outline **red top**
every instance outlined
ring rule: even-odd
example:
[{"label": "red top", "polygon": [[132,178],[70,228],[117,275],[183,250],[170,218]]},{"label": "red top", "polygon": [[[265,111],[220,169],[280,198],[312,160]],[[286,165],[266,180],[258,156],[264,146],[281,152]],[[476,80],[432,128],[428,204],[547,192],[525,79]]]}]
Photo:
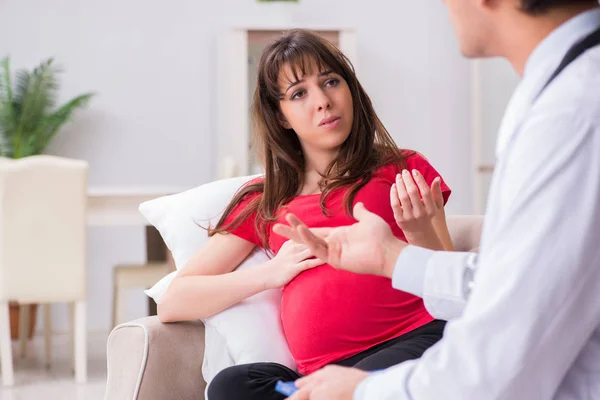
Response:
[{"label": "red top", "polygon": [[[376,345],[404,334],[428,323],[435,319],[426,311],[421,298],[393,289],[388,278],[369,275],[361,275],[335,269],[327,264],[302,272],[283,289],[281,316],[284,331],[292,354],[297,362],[299,373],[308,374],[330,363],[348,358]],[[284,222],[285,213],[292,212],[310,227],[333,227],[349,225],[357,221],[344,213],[342,203],[345,188],[341,188],[331,193],[326,203],[330,216],[324,216],[319,207],[320,194],[298,196],[283,207],[279,220]],[[405,240],[405,236],[395,222],[389,198],[389,192],[399,168],[391,164],[383,167],[374,173],[371,181],[357,193],[354,202],[363,202],[368,210],[377,214],[387,221],[396,237]],[[422,155],[416,154],[406,159],[407,170],[418,169],[430,185],[439,174]],[[262,243],[254,228],[254,218],[249,218],[232,233],[261,247]],[[269,244],[276,254],[287,239],[270,231]],[[230,222],[256,194],[249,194],[233,210],[225,222]],[[441,186],[445,204],[451,192],[443,180]]]}]

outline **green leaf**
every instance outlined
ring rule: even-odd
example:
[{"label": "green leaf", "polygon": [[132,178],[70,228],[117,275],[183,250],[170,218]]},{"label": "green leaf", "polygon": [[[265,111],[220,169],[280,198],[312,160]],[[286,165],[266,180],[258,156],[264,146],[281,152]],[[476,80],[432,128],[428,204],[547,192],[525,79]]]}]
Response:
[{"label": "green leaf", "polygon": [[93,94],[86,94],[76,97],[54,111],[59,85],[56,77],[60,70],[54,66],[52,57],[44,62],[30,72],[24,69],[17,71],[14,89],[12,85],[9,58],[5,57],[0,64],[0,156],[5,156],[18,158],[41,153],[60,129],[72,116],[74,112],[87,104]]},{"label": "green leaf", "polygon": [[10,63],[9,57],[4,57],[0,63],[0,156],[11,156],[13,144],[12,139],[16,130],[17,123],[13,107],[13,95],[11,78]]},{"label": "green leaf", "polygon": [[20,147],[22,143],[30,143],[28,136],[34,133],[36,128],[42,119],[55,104],[56,92],[58,88],[58,84],[56,78],[56,71],[52,64],[53,60],[50,59],[37,66],[31,74],[24,70],[17,71],[17,89],[15,92],[15,103],[21,103],[21,111],[18,117],[18,126],[14,141],[15,151],[15,157],[22,156],[23,151]]},{"label": "green leaf", "polygon": [[76,110],[86,107],[93,95],[91,92],[87,94],[81,95],[69,101],[63,105],[55,112],[42,118],[36,130],[31,136],[35,138],[30,150],[34,154],[40,154],[54,137],[60,128],[71,119]]}]

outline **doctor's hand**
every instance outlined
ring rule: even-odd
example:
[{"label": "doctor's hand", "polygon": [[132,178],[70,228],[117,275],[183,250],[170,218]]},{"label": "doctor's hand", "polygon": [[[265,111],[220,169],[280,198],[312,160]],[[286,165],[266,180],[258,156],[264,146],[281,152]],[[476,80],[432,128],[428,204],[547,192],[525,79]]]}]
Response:
[{"label": "doctor's hand", "polygon": [[357,203],[353,209],[354,217],[358,222],[348,226],[326,229],[320,228],[311,230],[293,214],[289,214],[285,217],[289,225],[277,224],[273,227],[273,232],[298,242],[305,243],[311,250],[316,257],[334,267],[361,274],[371,274],[391,277],[398,256],[407,243],[401,241],[394,236],[389,226],[381,217],[368,211],[362,203]]},{"label": "doctor's hand", "polygon": [[335,366],[327,366],[322,369],[312,374],[302,378],[296,381],[296,385],[299,389],[287,400],[352,400],[355,389],[370,373],[358,369]]}]

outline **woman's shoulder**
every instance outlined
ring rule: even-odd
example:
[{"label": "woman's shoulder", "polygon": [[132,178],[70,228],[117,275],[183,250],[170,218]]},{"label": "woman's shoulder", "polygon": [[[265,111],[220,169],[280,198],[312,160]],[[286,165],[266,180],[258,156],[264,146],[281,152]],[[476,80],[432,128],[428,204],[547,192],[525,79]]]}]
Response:
[{"label": "woman's shoulder", "polygon": [[411,170],[431,167],[431,164],[427,158],[423,154],[418,152],[414,150],[403,150],[401,154],[403,159],[403,167],[401,162],[395,161],[388,163],[379,168],[379,171],[391,171],[395,173],[401,172],[403,168]]},{"label": "woman's shoulder", "polygon": [[[233,196],[232,201],[237,201],[232,206],[230,216],[236,217],[239,213],[243,212],[249,204],[257,198],[257,197],[262,196],[263,188],[259,184],[265,181],[263,176],[258,176],[250,179],[244,183],[235,191],[235,195]],[[252,184],[257,186],[255,188],[251,188]]]},{"label": "woman's shoulder", "polygon": [[263,190],[261,186],[258,184],[264,183],[265,180],[263,175],[259,175],[261,176],[256,176],[251,178],[246,182],[241,185],[238,190],[238,192],[250,187],[251,186],[256,185],[255,190],[252,190],[247,193],[246,196],[254,197],[259,195],[262,194]]},{"label": "woman's shoulder", "polygon": [[265,176],[263,175],[259,175],[257,176],[251,177],[242,187],[250,186],[251,185],[264,182],[265,180]]},{"label": "woman's shoulder", "polygon": [[406,149],[401,152],[403,162],[398,161],[400,160],[395,160],[383,165],[377,169],[377,173],[381,175],[387,175],[391,174],[394,176],[398,173],[400,173],[402,169],[410,169],[408,170],[417,169],[421,169],[425,165],[429,165],[429,163],[425,157],[420,153],[413,150]]},{"label": "woman's shoulder", "polygon": [[[438,171],[423,154],[413,150],[403,150],[402,154],[404,157],[404,168],[410,171],[414,170],[418,170],[424,178],[429,187],[438,176],[441,180],[441,187],[445,201],[446,201],[450,195],[451,191],[444,179]],[[401,172],[402,166],[397,163],[392,163],[385,166],[384,167],[393,174],[395,179],[396,174]]]},{"label": "woman's shoulder", "polygon": [[410,171],[417,170],[425,177],[428,182],[436,177],[440,175],[436,169],[423,154],[413,150],[402,150],[403,162],[395,161],[386,164],[382,166],[377,170],[376,174],[380,176],[394,180],[397,174],[402,172],[403,168]]},{"label": "woman's shoulder", "polygon": [[431,166],[431,165],[427,158],[423,154],[413,150],[404,150],[403,154],[407,169],[418,169],[423,166]]}]

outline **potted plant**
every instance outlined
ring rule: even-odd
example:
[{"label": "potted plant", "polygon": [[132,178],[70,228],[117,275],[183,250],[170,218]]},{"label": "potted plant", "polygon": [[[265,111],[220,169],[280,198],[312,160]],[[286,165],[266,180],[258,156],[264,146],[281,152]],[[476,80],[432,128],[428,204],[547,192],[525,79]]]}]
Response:
[{"label": "potted plant", "polygon": [[85,106],[93,95],[88,93],[76,97],[55,109],[59,86],[56,75],[61,71],[54,66],[52,57],[45,61],[31,71],[23,69],[16,72],[16,82],[13,89],[12,83],[9,58],[5,57],[1,62],[0,71],[0,155],[5,157],[18,158],[34,155],[41,154],[59,130],[72,116],[76,110]]},{"label": "potted plant", "polygon": [[[54,65],[52,57],[30,71],[23,69],[16,71],[16,77],[14,87],[11,73],[9,56],[0,60],[0,157],[19,158],[41,154],[64,124],[70,120],[75,111],[86,106],[93,94],[89,93],[83,94],[72,99],[60,106],[56,107],[59,84],[56,76],[62,71]],[[19,305],[15,303],[10,304],[11,337],[18,338]],[[31,320],[29,338],[33,334],[37,311],[37,305],[32,305],[30,310]]]}]

